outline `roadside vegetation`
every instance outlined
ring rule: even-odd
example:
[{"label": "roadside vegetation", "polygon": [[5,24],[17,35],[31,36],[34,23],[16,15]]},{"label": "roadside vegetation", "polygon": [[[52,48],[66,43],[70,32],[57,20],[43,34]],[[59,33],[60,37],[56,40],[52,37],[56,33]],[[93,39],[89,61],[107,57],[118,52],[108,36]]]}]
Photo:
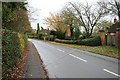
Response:
[{"label": "roadside vegetation", "polygon": [[25,7],[26,3],[22,2],[3,2],[2,5],[2,14],[3,12],[2,19],[2,79],[5,80],[17,80],[22,73],[23,64],[26,56],[26,53],[25,53],[28,43],[28,41],[27,32],[31,30],[32,28],[30,27],[30,23],[29,23],[27,11]]},{"label": "roadside vegetation", "polygon": [[64,46],[68,46],[74,48],[76,48],[92,52],[102,55],[104,55],[116,58],[120,58],[118,54],[119,49],[112,46],[106,46],[101,45],[101,41],[100,37],[97,33],[101,30],[105,30],[105,31],[113,24],[110,20],[106,20],[105,17],[109,15],[110,16],[114,15],[118,16],[119,20],[118,21],[120,24],[120,4],[119,0],[112,0],[110,1],[102,1],[98,2],[94,5],[91,5],[87,3],[85,5],[81,3],[77,2],[76,3],[72,2],[67,3],[59,12],[55,13],[50,13],[50,16],[49,16],[44,19],[44,23],[48,26],[48,29],[44,29],[39,23],[35,24],[37,25],[37,30],[32,29],[29,21],[27,9],[25,6],[28,3],[22,2],[3,2],[2,5],[2,32],[2,79],[5,80],[17,80],[22,73],[22,69],[24,65],[24,62],[27,56],[26,50],[28,47],[28,37],[31,38],[47,41],[53,44],[59,44]]},{"label": "roadside vegetation", "polygon": [[75,48],[83,50],[90,52],[91,52],[102,55],[107,56],[114,58],[120,58],[119,53],[119,49],[113,46],[89,46],[81,45],[71,44],[67,44],[55,42],[49,42],[49,43],[62,45],[63,46],[68,46],[72,48]]},{"label": "roadside vegetation", "polygon": [[[65,5],[62,10],[61,10],[57,13],[50,13],[50,16],[45,18],[44,21],[44,22],[48,27],[48,29],[44,29],[41,25],[41,28],[39,22],[37,25],[37,30],[33,30],[33,32],[29,34],[29,37],[34,38],[35,38],[43,40],[51,40],[52,38],[53,42],[55,39],[64,40],[68,40],[73,41],[77,40],[82,41],[84,39],[88,39],[93,38],[97,36],[99,36],[98,33],[100,30],[104,30],[106,31],[113,23],[112,24],[111,20],[106,20],[106,18],[104,17],[115,15],[119,17],[120,10],[119,7],[120,3],[118,1],[114,0],[109,2],[106,2],[102,1],[98,2],[94,5],[91,5],[87,3],[84,6],[83,4],[78,2],[74,3],[75,2],[70,2]],[[113,9],[111,9],[111,8],[115,8]],[[108,7],[109,5],[110,7]],[[118,21],[119,23],[119,20]]]},{"label": "roadside vegetation", "polygon": [[119,20],[116,21],[120,23],[120,4],[118,0],[111,0],[106,1],[100,1],[93,5],[87,4],[89,3],[84,4],[77,2],[70,2],[66,4],[63,8],[63,9],[56,13],[50,13],[50,16],[45,18],[44,21],[46,22],[44,22],[48,27],[48,29],[44,29],[44,28],[39,26],[39,22],[37,25],[37,31],[29,35],[29,38],[33,38],[41,40],[53,41],[53,43],[55,43],[65,45],[76,48],[78,48],[92,52],[99,54],[108,56],[116,58],[119,58],[118,53],[119,48],[118,50],[115,46],[104,45],[103,47],[101,39],[99,35],[99,31],[107,31],[113,23],[112,24],[111,20],[106,20],[105,16],[106,17],[114,15],[114,16],[118,16]]}]

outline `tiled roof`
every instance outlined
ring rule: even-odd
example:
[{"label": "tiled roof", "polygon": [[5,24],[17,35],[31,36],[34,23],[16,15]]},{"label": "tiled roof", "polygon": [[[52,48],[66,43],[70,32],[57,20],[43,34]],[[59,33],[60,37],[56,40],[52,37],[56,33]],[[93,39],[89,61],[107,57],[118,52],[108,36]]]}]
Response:
[{"label": "tiled roof", "polygon": [[110,27],[108,30],[108,33],[115,33],[117,28],[120,28],[120,22],[116,22],[118,23],[114,24],[111,26]]}]

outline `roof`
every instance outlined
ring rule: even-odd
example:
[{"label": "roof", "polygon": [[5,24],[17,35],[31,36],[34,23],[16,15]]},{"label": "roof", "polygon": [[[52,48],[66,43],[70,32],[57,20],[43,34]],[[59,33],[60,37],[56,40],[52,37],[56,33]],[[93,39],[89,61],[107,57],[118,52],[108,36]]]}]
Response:
[{"label": "roof", "polygon": [[116,22],[118,23],[112,25],[112,26],[109,27],[111,28],[108,28],[108,33],[115,33],[118,27],[119,29],[120,27],[120,22]]}]

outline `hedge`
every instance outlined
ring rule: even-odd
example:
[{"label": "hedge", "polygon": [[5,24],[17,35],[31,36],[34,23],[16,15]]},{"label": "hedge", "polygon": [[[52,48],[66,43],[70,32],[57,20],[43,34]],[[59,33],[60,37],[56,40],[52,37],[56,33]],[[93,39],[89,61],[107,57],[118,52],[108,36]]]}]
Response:
[{"label": "hedge", "polygon": [[46,37],[46,40],[53,41],[55,40],[55,36],[54,35],[50,35]]},{"label": "hedge", "polygon": [[91,46],[97,46],[101,45],[101,41],[99,36],[96,36],[96,37],[85,39],[82,40],[77,42],[78,45],[82,45]]},{"label": "hedge", "polygon": [[78,40],[64,40],[56,39],[55,42],[58,42],[68,44],[75,44],[80,45],[93,46],[97,46],[101,45],[101,41],[99,36],[97,36],[95,37],[86,39]]},{"label": "hedge", "polygon": [[69,40],[64,40],[56,39],[55,42],[65,43],[68,44],[75,44],[76,42],[77,41]]},{"label": "hedge", "polygon": [[3,30],[2,33],[2,78],[5,79],[7,78],[14,67],[16,67],[17,64],[22,57],[22,54],[27,45],[27,35],[23,35],[19,33],[13,32],[9,30]]}]

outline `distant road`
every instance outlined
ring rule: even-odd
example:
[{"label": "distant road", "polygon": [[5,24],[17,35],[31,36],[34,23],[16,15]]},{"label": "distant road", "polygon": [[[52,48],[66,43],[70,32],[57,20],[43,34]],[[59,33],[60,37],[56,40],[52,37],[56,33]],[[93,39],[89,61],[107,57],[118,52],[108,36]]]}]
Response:
[{"label": "distant road", "polygon": [[45,66],[49,73],[49,77],[52,78],[116,78],[120,77],[120,75],[118,75],[118,64],[107,60],[104,60],[104,59],[89,55],[85,54],[85,51],[84,51],[77,49],[72,48],[65,46],[64,46],[53,44],[48,43],[41,41],[29,39],[29,41],[30,41],[34,44],[38,51],[43,61]]}]

